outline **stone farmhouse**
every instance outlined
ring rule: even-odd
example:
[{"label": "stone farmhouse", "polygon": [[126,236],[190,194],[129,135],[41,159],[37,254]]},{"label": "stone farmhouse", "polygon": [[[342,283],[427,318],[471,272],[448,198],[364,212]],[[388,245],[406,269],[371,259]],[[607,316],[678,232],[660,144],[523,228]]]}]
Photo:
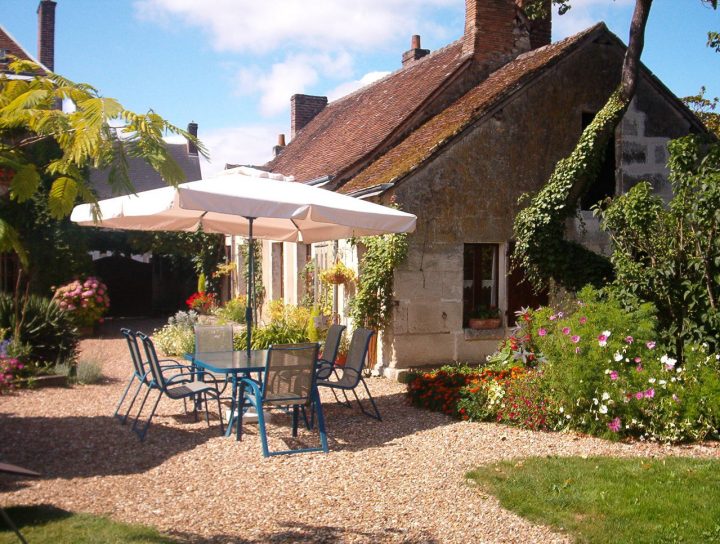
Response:
[{"label": "stone farmhouse", "polygon": [[[523,0],[466,0],[465,30],[460,39],[434,52],[422,49],[419,36],[412,36],[411,49],[402,54],[402,67],[386,77],[331,103],[319,96],[295,95],[291,98],[291,140],[287,146],[280,137],[274,158],[263,168],[353,196],[387,204],[394,198],[404,210],[418,215],[418,230],[409,237],[409,258],[395,273],[395,311],[392,325],[380,336],[377,367],[389,377],[398,377],[406,368],[452,361],[483,361],[514,323],[514,312],[523,306],[541,303],[516,273],[509,274],[509,260],[519,196],[543,187],[558,160],[570,153],[580,134],[619,83],[625,44],[602,23],[556,43],[551,43],[551,19],[528,21],[522,9]],[[597,251],[607,250],[607,242],[598,231],[588,207],[604,197],[622,193],[642,179],[650,180],[658,193],[667,195],[666,145],[669,140],[703,128],[697,119],[649,70],[643,66],[638,92],[608,148],[603,174],[582,203],[585,228],[568,223],[569,234]],[[298,303],[305,291],[298,274],[311,256],[327,267],[336,255],[357,266],[357,253],[341,242],[334,250],[331,243],[310,248],[299,244],[265,244],[263,264],[266,298]],[[498,329],[478,331],[467,328],[470,312],[478,305],[495,305],[501,310],[502,324]],[[342,301],[353,295],[340,289],[340,315],[344,314]]]}]

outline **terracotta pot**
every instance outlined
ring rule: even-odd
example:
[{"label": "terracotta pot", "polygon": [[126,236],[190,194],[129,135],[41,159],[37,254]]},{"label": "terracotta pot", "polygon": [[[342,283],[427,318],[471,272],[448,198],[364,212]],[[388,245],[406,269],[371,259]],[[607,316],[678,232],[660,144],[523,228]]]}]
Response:
[{"label": "terracotta pot", "polygon": [[477,330],[494,329],[500,328],[502,322],[501,318],[470,318],[468,324],[469,328]]},{"label": "terracotta pot", "polygon": [[346,362],[347,358],[347,354],[338,354],[336,358],[335,363],[337,366],[344,366]]}]

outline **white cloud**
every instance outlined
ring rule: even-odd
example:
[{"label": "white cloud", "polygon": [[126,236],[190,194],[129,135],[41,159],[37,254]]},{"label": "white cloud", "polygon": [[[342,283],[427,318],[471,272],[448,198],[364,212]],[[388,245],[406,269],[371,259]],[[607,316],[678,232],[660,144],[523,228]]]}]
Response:
[{"label": "white cloud", "polygon": [[199,27],[210,36],[213,46],[220,51],[263,53],[298,45],[324,51],[331,51],[341,48],[355,49],[378,46],[396,38],[398,34],[409,35],[426,25],[422,12],[424,8],[462,5],[460,0],[361,0],[351,2],[338,0],[313,0],[309,2],[294,0],[277,0],[270,2],[249,0],[136,0],[134,6],[139,17],[169,25],[174,17],[191,26]]},{"label": "white cloud", "polygon": [[283,61],[273,64],[270,69],[264,71],[256,67],[241,69],[238,74],[237,85],[238,94],[249,94],[259,92],[261,96],[260,103],[260,110],[263,115],[272,116],[288,110],[290,97],[294,94],[304,92],[311,86],[318,82],[321,77],[348,77],[352,72],[352,58],[344,51],[336,55],[324,54],[310,54],[288,55]]},{"label": "white cloud", "polygon": [[390,73],[386,71],[374,71],[366,74],[359,79],[345,82],[336,87],[328,92],[328,99],[332,101],[347,95],[356,90],[372,83],[384,77]]},{"label": "white cloud", "polygon": [[[278,134],[288,132],[288,127],[277,125],[247,125],[230,128],[204,131],[199,134],[200,139],[207,148],[210,155],[210,162],[201,158],[201,167],[203,178],[224,169],[226,164],[261,165],[272,159],[272,149],[277,142]],[[169,137],[166,141],[185,141],[180,137]]]}]

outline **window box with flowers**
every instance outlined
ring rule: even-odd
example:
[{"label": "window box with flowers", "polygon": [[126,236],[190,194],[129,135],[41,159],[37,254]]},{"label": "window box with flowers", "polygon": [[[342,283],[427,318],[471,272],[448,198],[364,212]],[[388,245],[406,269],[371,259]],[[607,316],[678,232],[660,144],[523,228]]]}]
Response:
[{"label": "window box with flowers", "polygon": [[496,306],[484,306],[482,305],[477,307],[475,311],[471,313],[468,322],[468,327],[475,330],[483,330],[500,328],[502,324],[502,318],[500,317],[499,310]]}]

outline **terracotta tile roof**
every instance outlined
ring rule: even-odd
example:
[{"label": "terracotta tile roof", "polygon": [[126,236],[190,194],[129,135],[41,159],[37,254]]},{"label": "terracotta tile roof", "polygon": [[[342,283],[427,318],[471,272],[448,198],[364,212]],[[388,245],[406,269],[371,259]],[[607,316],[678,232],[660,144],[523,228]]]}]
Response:
[{"label": "terracotta tile roof", "polygon": [[590,28],[559,42],[525,53],[494,72],[485,80],[472,89],[450,106],[426,122],[361,172],[339,188],[339,192],[350,193],[394,181],[418,167],[438,149],[505,97],[522,86],[529,80],[584,41],[594,39],[597,34],[608,30],[602,22]]},{"label": "terracotta tile roof", "polygon": [[457,41],[395,72],[372,84],[329,104],[307,125],[301,130],[280,155],[264,166],[268,170],[294,176],[299,181],[306,181],[328,175],[336,175],[365,157],[375,149],[418,109],[422,108],[425,102],[452,74],[456,72],[467,58],[462,56],[462,41]]},{"label": "terracotta tile roof", "polygon": [[[39,61],[32,56],[0,25],[0,48],[5,54],[12,55],[19,58],[19,59],[28,60],[39,64]],[[7,59],[0,58],[0,73],[10,73],[7,67]],[[40,71],[41,75],[44,72]]]}]

